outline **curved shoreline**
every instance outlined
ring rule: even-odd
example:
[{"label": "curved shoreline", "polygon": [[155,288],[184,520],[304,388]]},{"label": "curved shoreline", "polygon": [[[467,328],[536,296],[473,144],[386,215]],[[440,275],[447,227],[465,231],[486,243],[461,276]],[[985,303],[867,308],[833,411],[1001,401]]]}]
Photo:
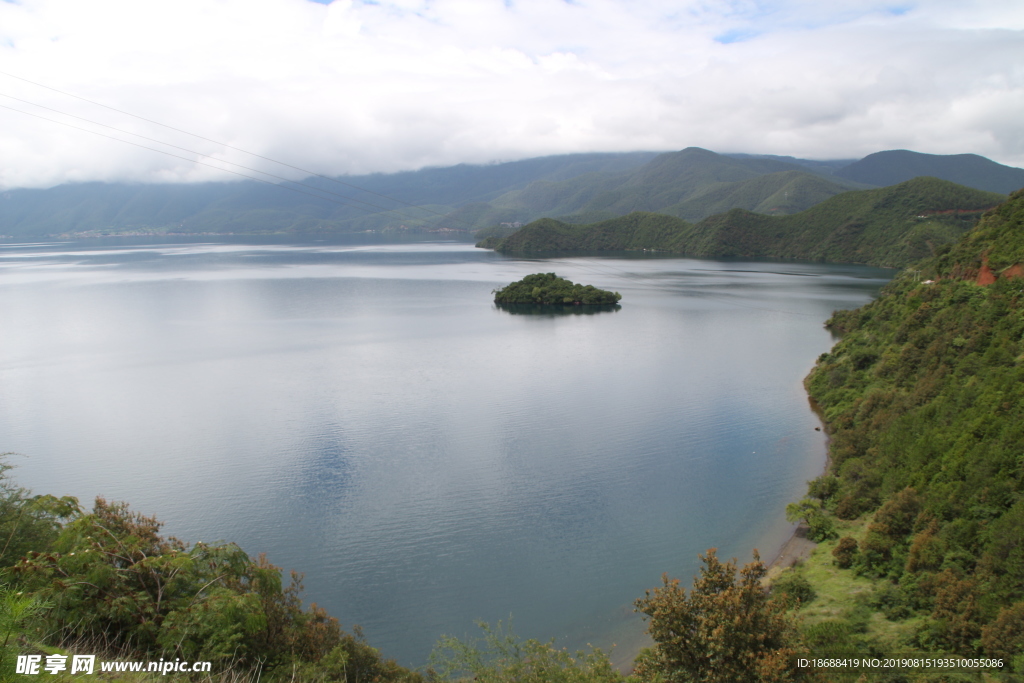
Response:
[{"label": "curved shoreline", "polygon": [[807,537],[808,527],[804,524],[800,524],[794,530],[791,536],[781,547],[772,561],[766,565],[768,572],[767,578],[771,579],[783,570],[792,566],[802,560],[807,559],[818,544]]}]

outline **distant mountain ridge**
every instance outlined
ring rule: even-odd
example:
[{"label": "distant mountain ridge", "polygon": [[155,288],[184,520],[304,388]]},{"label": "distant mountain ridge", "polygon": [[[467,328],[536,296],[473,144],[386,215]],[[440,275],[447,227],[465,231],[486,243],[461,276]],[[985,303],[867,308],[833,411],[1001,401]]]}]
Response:
[{"label": "distant mountain ridge", "polygon": [[[691,146],[681,151],[662,154],[629,173],[601,176],[583,176],[557,183],[537,182],[497,198],[489,203],[494,209],[515,213],[521,222],[542,217],[555,217],[568,222],[588,222],[624,215],[634,211],[651,211],[697,220],[727,208],[746,208],[750,210],[772,208],[785,213],[802,210],[833,195],[864,186],[851,181],[826,179],[797,164],[755,157],[735,158]],[[767,183],[779,187],[787,183],[791,185],[794,199],[787,202],[769,202],[768,207],[763,206],[773,192],[765,195],[746,183],[777,174],[788,174]]]},{"label": "distant mountain ridge", "polygon": [[982,212],[1006,199],[1001,195],[980,191],[936,178],[920,177],[892,187],[849,192],[834,196],[800,213],[783,216],[767,216],[737,208],[694,223],[670,216],[642,211],[591,225],[573,225],[547,218],[531,223],[503,239],[492,238],[477,245],[507,253],[532,253],[557,251],[656,250],[701,257],[774,258],[859,263],[896,267],[933,254],[940,246],[951,243],[972,227]]},{"label": "distant mountain ridge", "polygon": [[974,188],[1008,195],[1024,186],[1024,169],[1005,166],[975,154],[939,155],[927,154],[904,150],[891,150],[872,154],[834,172],[835,176],[875,186],[886,186],[895,184],[920,176],[932,176]]},{"label": "distant mountain ridge", "polygon": [[731,153],[725,155],[734,158],[753,158],[770,159],[800,165],[816,173],[824,175],[831,175],[837,170],[853,163],[858,159],[811,160],[798,158],[790,156],[770,155],[761,155],[741,153]]},{"label": "distant mountain ridge", "polygon": [[269,184],[256,181],[191,184],[88,183],[63,185],[47,189],[16,189],[0,192],[0,234],[14,237],[88,233],[172,232],[181,234],[294,232],[301,233],[355,232],[386,229],[431,229],[446,228],[468,232],[483,226],[443,218],[459,206],[475,202],[483,202],[540,179],[555,182],[587,173],[620,173],[642,165],[658,155],[654,152],[620,153],[563,155],[481,166],[464,165],[407,172],[338,178],[343,185],[320,178],[308,178],[298,183]]},{"label": "distant mountain ridge", "polygon": [[371,231],[435,231],[465,238],[482,227],[508,234],[512,226],[548,216],[569,224],[591,224],[639,211],[661,213],[694,222],[735,209],[776,216],[798,213],[844,192],[900,182],[909,174],[935,176],[977,188],[1005,192],[1024,185],[1024,169],[1007,167],[975,155],[938,156],[898,150],[875,154],[855,162],[810,160],[766,155],[720,154],[692,146],[680,151],[561,155],[479,166],[463,165],[398,173],[337,178],[338,182],[316,177],[296,183],[269,184],[253,181],[183,185],[136,185],[121,183],[84,183],[41,190],[17,189],[0,192],[0,234],[10,238],[123,234],[241,234],[286,233],[323,235]]}]

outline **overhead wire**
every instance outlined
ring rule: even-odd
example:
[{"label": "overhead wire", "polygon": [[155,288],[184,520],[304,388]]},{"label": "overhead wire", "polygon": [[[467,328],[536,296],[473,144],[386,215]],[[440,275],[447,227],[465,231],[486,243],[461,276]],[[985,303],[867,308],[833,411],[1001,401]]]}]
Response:
[{"label": "overhead wire", "polygon": [[[215,160],[213,155],[184,147],[112,126],[36,103],[1,92],[0,96],[4,97],[94,125],[193,154]],[[386,213],[393,213],[411,220],[425,220],[421,217],[402,213],[397,209],[384,207],[301,182],[224,159],[215,159],[220,163],[234,166],[288,183],[305,187],[314,191],[336,196],[345,200],[365,205]],[[66,125],[81,131],[102,135],[94,131],[51,119],[26,111],[0,105],[4,108],[55,123]],[[118,141],[132,144],[151,151],[168,154],[177,158],[193,161],[185,157],[168,153],[164,150],[155,149],[110,136],[102,136]],[[230,172],[230,170],[202,162],[195,162]],[[260,180],[244,174],[238,174],[244,177]],[[353,208],[365,210],[354,205]]]},{"label": "overhead wire", "polygon": [[2,75],[28,83],[35,86],[134,118],[205,141],[295,170],[305,173],[309,176],[316,177],[386,199],[415,208],[442,218],[447,218],[447,216],[414,204],[340,180],[335,177],[328,176],[254,152],[219,141],[179,128],[120,109],[22,77],[4,71],[0,71]]},{"label": "overhead wire", "polygon": [[[312,172],[307,172],[318,177],[405,205],[422,213],[434,216],[437,220],[421,215],[412,215],[403,208],[386,207],[320,187],[224,159],[202,152],[86,118],[4,93],[0,93],[4,97],[97,126],[210,159],[215,159],[218,163],[232,166],[273,178],[282,182],[272,182],[237,171],[151,147],[20,109],[4,105],[0,107],[12,111],[94,135],[212,168],[248,179],[253,180],[373,214],[391,214],[412,221],[426,223],[427,227],[436,228],[445,223],[461,225],[465,231],[472,231],[474,226],[458,218],[435,211],[427,207],[414,204]],[[250,152],[169,126],[164,126],[170,129],[187,133],[197,138],[210,141],[287,167],[306,172],[305,169]],[[296,185],[311,191],[299,190]],[[78,97],[69,93],[63,93],[73,97]],[[333,199],[325,195],[330,195],[339,199]],[[148,121],[142,117],[135,117]]]},{"label": "overhead wire", "polygon": [[341,205],[351,206],[348,204],[289,186],[283,186],[277,183],[209,163],[175,154],[165,150],[161,150],[127,140],[120,139],[100,132],[91,130],[29,112],[4,105],[0,105],[1,108],[35,117],[53,123],[123,143],[188,161],[192,163],[210,167],[228,173],[273,186],[289,190]]}]

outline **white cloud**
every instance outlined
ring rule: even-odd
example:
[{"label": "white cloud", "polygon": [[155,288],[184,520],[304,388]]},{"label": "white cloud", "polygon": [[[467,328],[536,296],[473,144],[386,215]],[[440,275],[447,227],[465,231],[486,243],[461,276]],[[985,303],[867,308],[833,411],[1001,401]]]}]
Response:
[{"label": "white cloud", "polygon": [[[1024,2],[995,0],[914,2],[839,1],[587,0],[383,0],[378,4],[339,0],[327,5],[300,0],[24,0],[0,3],[0,70],[217,140],[323,173],[363,173],[581,151],[683,148],[692,144],[723,152],[742,151],[826,158],[855,157],[895,147],[935,153],[975,152],[1012,165],[1024,165],[1024,64]],[[217,171],[0,108],[0,186],[42,186],[81,180],[187,181],[231,178]],[[0,92],[247,165],[262,164],[220,145],[195,139],[0,75]],[[0,105],[31,111],[29,106],[0,97]]]}]

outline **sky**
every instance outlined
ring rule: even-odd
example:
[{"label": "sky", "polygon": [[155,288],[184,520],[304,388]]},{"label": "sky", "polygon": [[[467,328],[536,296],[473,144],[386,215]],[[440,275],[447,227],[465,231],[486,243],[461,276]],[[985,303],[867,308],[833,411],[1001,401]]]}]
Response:
[{"label": "sky", "polygon": [[[877,151],[900,148],[935,154],[976,153],[1005,164],[1024,167],[1024,2],[1015,0],[377,0],[0,0],[0,188],[43,187],[82,181],[188,182],[233,180],[256,169],[295,179],[313,172],[330,175],[388,172],[578,152],[667,151],[696,146],[722,153],[778,154],[817,159],[858,158]],[[253,154],[301,168],[278,166]]]}]

